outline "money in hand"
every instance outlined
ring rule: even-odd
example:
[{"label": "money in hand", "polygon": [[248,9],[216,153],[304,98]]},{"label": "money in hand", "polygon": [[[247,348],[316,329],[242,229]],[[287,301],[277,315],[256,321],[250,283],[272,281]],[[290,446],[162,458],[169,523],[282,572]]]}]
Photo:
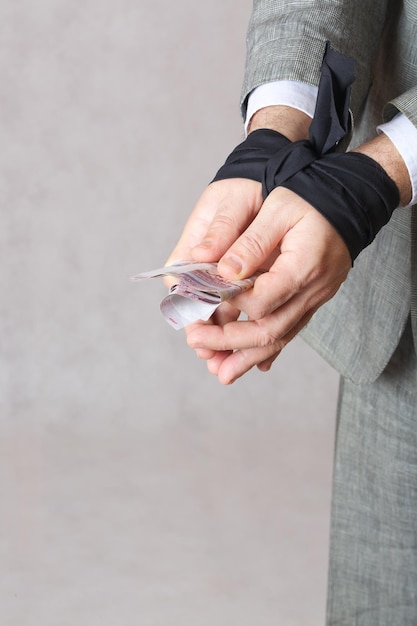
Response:
[{"label": "money in hand", "polygon": [[178,277],[178,282],[171,287],[168,295],[160,303],[161,312],[168,323],[175,329],[181,329],[198,320],[206,321],[210,318],[221,303],[252,287],[259,272],[248,278],[236,281],[229,281],[220,276],[217,271],[217,263],[180,262],[175,264],[132,276],[130,280],[137,281],[158,277],[169,276]]}]

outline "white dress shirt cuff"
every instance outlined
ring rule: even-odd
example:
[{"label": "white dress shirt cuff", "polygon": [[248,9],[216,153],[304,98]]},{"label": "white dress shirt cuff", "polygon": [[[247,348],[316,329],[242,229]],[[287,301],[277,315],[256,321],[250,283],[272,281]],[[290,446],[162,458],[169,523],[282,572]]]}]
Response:
[{"label": "white dress shirt cuff", "polygon": [[384,133],[393,143],[403,159],[409,172],[412,188],[412,198],[408,206],[412,205],[417,203],[417,129],[403,113],[398,113],[391,121],[378,126],[377,129],[378,133]]},{"label": "white dress shirt cuff", "polygon": [[282,80],[263,84],[252,91],[249,97],[245,122],[245,132],[247,133],[249,123],[254,114],[259,110],[268,106],[281,105],[293,107],[304,112],[312,118],[314,114],[318,88],[312,85],[306,83],[295,81]]}]

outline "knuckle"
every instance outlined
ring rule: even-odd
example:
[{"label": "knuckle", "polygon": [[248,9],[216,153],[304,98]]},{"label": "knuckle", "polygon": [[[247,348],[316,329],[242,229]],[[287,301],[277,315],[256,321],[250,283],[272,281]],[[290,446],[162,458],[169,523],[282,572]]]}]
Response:
[{"label": "knuckle", "polygon": [[258,339],[258,343],[259,347],[264,348],[274,348],[274,351],[281,350],[281,342],[279,336],[278,338],[274,332],[266,326],[262,324],[259,324]]},{"label": "knuckle", "polygon": [[240,243],[241,248],[251,256],[255,257],[255,259],[263,259],[265,253],[264,248],[264,244],[261,237],[255,232],[247,233],[242,237]]},{"label": "knuckle", "polygon": [[288,280],[288,291],[293,295],[300,293],[305,287],[308,281],[306,274],[306,270],[301,263],[295,262],[292,267],[291,275]]},{"label": "knuckle", "polygon": [[291,293],[293,295],[297,294],[301,292],[305,286],[305,282],[304,278],[301,274],[301,273],[296,272],[292,278]]},{"label": "knuckle", "polygon": [[263,298],[257,297],[256,300],[252,300],[248,305],[245,311],[252,320],[256,320],[260,321],[267,315],[271,312],[270,307],[267,303]]},{"label": "knuckle", "polygon": [[236,229],[236,221],[233,215],[226,213],[221,213],[216,216],[211,229],[216,230],[222,231],[225,229],[229,230],[230,229]]},{"label": "knuckle", "polygon": [[325,275],[328,270],[328,269],[324,263],[319,263],[314,266],[310,273],[310,281],[320,281]]},{"label": "knuckle", "polygon": [[253,319],[260,320],[270,313],[270,312],[269,308],[265,302],[259,301],[253,305],[252,315]]},{"label": "knuckle", "polygon": [[305,258],[300,257],[293,258],[291,277],[291,290],[293,294],[296,294],[303,290],[306,286],[314,284],[320,284],[328,271],[328,268],[325,263],[306,263]]}]

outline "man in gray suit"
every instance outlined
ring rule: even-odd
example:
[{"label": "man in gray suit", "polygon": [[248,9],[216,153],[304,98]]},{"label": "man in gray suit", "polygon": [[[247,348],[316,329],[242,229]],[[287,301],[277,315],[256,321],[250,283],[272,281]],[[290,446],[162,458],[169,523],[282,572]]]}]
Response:
[{"label": "man in gray suit", "polygon": [[[376,189],[385,189],[381,181],[396,184],[398,207],[367,248],[353,256],[343,229],[332,224],[332,213],[339,201],[319,212],[314,197],[299,195],[294,188],[279,184],[265,195],[260,181],[245,175],[217,180],[203,192],[169,261],[180,260],[219,261],[219,271],[228,279],[244,278],[259,268],[268,269],[256,282],[253,290],[220,307],[210,323],[196,323],[187,329],[188,342],[222,383],[229,384],[254,366],[266,372],[285,345],[299,332],[342,374],[337,427],[332,516],[328,606],[328,625],[413,625],[417,623],[417,379],[415,340],[417,336],[416,225],[413,208],[417,191],[417,3],[413,0],[299,0],[255,0],[248,35],[248,53],[242,97],[242,109],[250,136],[259,129],[271,129],[293,143],[308,139],[326,41],[336,50],[356,60],[356,75],[350,102],[354,128],[346,157],[347,165],[360,154],[371,159],[377,173],[369,182]],[[349,209],[348,197],[356,192],[354,179],[343,186],[343,210]],[[247,321],[236,320],[242,310],[249,316]],[[360,210],[372,212],[375,207],[364,203]],[[333,188],[330,173],[326,183]],[[326,182],[326,168],[320,183]]]}]

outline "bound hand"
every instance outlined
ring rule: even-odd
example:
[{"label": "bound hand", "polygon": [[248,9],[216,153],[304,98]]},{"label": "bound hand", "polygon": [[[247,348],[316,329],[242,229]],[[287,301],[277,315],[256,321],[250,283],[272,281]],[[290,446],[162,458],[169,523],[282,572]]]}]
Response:
[{"label": "bound hand", "polygon": [[[220,382],[228,385],[256,365],[261,371],[267,371],[283,348],[310,319],[316,310],[336,293],[351,268],[351,258],[345,243],[325,218],[307,202],[289,190],[279,187],[271,193],[244,232],[236,238],[236,211],[226,220],[224,214],[215,215],[202,243],[191,251],[192,258],[199,261],[212,261],[219,257],[228,241],[236,239],[219,261],[219,271],[224,277],[232,280],[247,277],[260,268],[268,270],[256,280],[253,289],[236,297],[227,307],[223,305],[209,324],[197,323],[187,329],[188,344],[195,349],[200,357],[206,359],[209,370],[218,376]],[[241,311],[248,315],[248,320],[236,320]]]}]

